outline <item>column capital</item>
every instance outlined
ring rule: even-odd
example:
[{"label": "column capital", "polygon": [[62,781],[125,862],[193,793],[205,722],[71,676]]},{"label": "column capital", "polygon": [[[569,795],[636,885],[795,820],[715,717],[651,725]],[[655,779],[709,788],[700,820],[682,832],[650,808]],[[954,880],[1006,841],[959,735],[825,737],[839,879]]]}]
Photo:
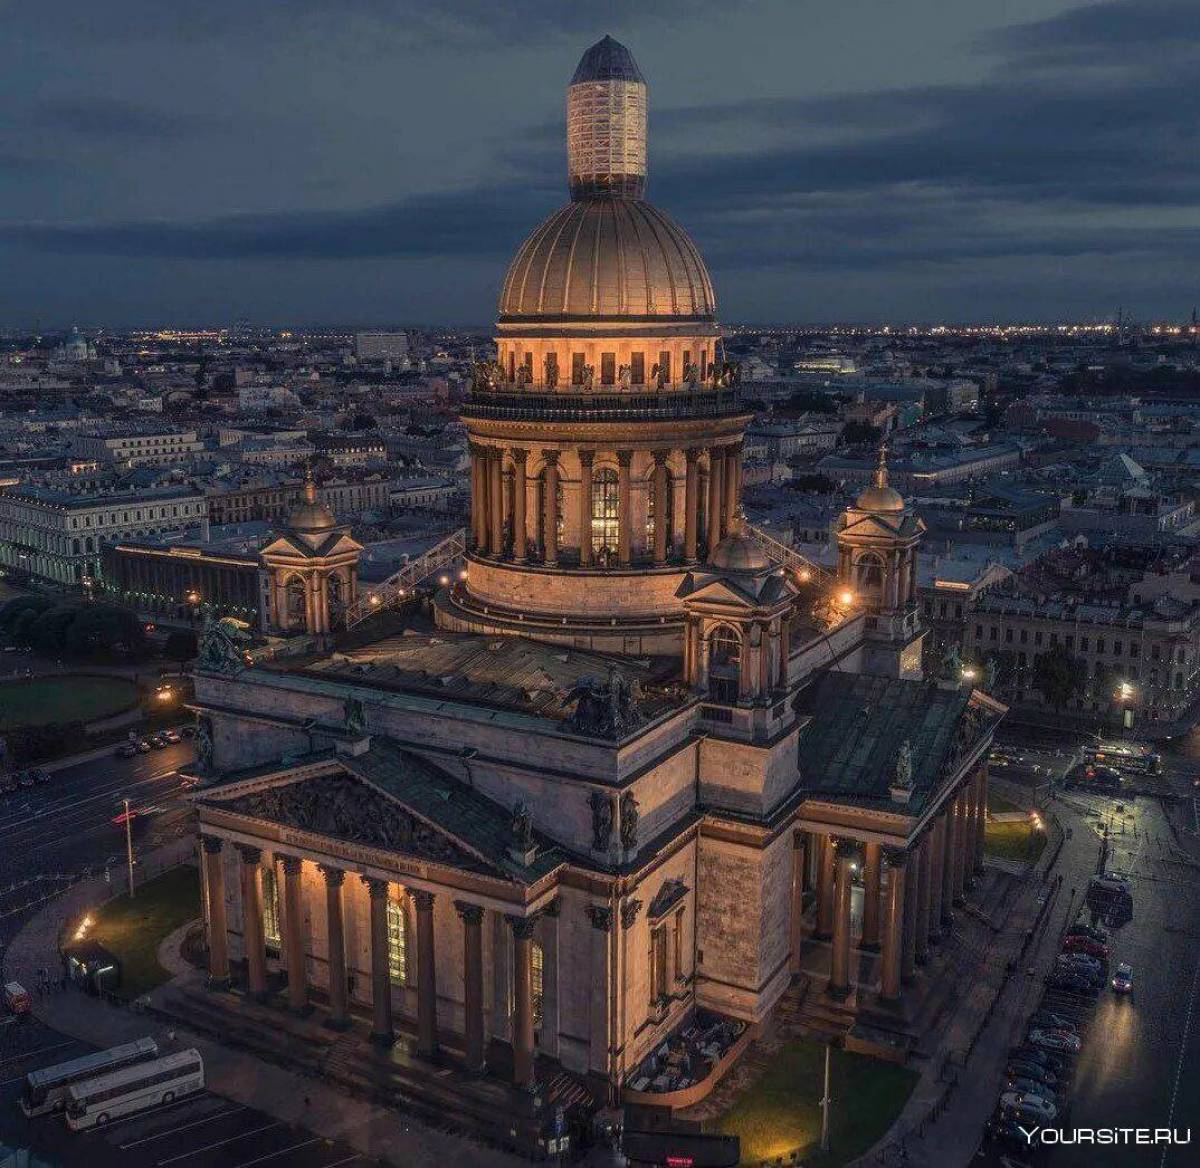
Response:
[{"label": "column capital", "polygon": [[409,892],[414,904],[418,912],[431,912],[434,904],[435,894],[427,890],[421,889],[414,889]]},{"label": "column capital", "polygon": [[254,845],[242,844],[238,844],[237,846],[242,862],[247,865],[256,865],[261,862],[262,854],[262,849]]},{"label": "column capital", "polygon": [[289,875],[298,875],[302,869],[302,858],[298,856],[288,855],[281,856],[281,863],[285,873]]},{"label": "column capital", "polygon": [[516,940],[532,939],[536,924],[536,917],[523,917],[506,914],[505,919]]},{"label": "column capital", "polygon": [[623,901],[621,905],[621,920],[623,929],[628,929],[632,927],[636,920],[643,903],[640,899],[630,898]]},{"label": "column capital", "polygon": [[514,462],[524,465],[527,461],[529,452],[526,448],[518,447],[512,447],[509,452]]},{"label": "column capital", "polygon": [[211,855],[217,855],[221,853],[223,849],[224,841],[221,837],[209,835],[201,835],[204,852]]},{"label": "column capital", "polygon": [[830,835],[835,861],[853,861],[860,858],[862,853],[862,846],[859,840],[853,837],[848,836]]},{"label": "column capital", "polygon": [[618,450],[616,453],[619,466],[627,468],[631,466],[633,455],[633,450]]},{"label": "column capital", "polygon": [[340,888],[343,884],[346,870],[329,865],[322,864],[318,866],[325,879],[327,886],[336,888]]},{"label": "column capital", "polygon": [[383,900],[387,899],[389,882],[386,880],[376,877],[364,875],[360,878],[367,888],[370,896],[373,901]]},{"label": "column capital", "polygon": [[655,450],[652,452],[655,466],[657,468],[666,466],[671,453],[669,449],[663,450]]},{"label": "column capital", "polygon": [[585,909],[593,928],[606,932],[611,931],[613,920],[612,906],[606,904],[587,905]]},{"label": "column capital", "polygon": [[477,904],[459,900],[454,900],[455,911],[466,925],[479,925],[483,920],[484,906]]},{"label": "column capital", "polygon": [[702,455],[703,449],[699,447],[689,447],[685,449],[685,460],[687,464],[694,464],[698,462]]},{"label": "column capital", "polygon": [[589,468],[594,465],[595,456],[595,452],[591,450],[580,450],[577,454],[582,467]]},{"label": "column capital", "polygon": [[548,467],[556,467],[559,459],[561,455],[561,451],[557,450],[543,450],[542,455],[544,461]]}]

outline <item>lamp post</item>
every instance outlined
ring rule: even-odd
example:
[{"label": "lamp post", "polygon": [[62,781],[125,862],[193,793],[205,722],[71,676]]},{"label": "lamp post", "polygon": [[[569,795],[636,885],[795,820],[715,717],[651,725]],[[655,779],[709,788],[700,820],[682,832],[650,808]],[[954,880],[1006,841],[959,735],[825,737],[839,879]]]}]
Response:
[{"label": "lamp post", "polygon": [[127,850],[128,883],[130,899],[135,898],[134,871],[130,807],[130,799],[126,797],[122,800],[124,808],[124,820]]},{"label": "lamp post", "polygon": [[831,1044],[826,1042],[824,1052],[824,1087],[822,1099],[820,1100],[822,1121],[820,1148],[823,1153],[828,1152],[829,1144],[830,1111],[831,1103]]}]

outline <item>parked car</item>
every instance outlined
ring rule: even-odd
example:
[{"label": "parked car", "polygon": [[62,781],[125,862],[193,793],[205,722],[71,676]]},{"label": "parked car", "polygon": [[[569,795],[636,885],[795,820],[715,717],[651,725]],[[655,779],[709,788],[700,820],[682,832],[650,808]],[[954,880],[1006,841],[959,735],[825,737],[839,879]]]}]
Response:
[{"label": "parked car", "polygon": [[150,742],[145,739],[139,739],[136,743],[136,750],[140,753],[149,753],[152,748]]},{"label": "parked car", "polygon": [[1098,974],[1102,972],[1107,963],[1087,953],[1068,951],[1059,954],[1055,959],[1057,966],[1088,971]]},{"label": "parked car", "polygon": [[162,732],[162,736],[171,744],[179,744],[182,740],[181,734],[175,729],[169,729]]},{"label": "parked car", "polygon": [[51,783],[51,776],[50,772],[43,768],[35,768],[32,773],[35,784],[40,785],[45,785]]},{"label": "parked car", "polygon": [[1048,1068],[1039,1064],[1016,1058],[1010,1058],[1005,1071],[1006,1078],[1025,1078],[1034,1080],[1052,1088],[1056,1088],[1059,1082],[1058,1076]]},{"label": "parked car", "polygon": [[151,737],[150,741],[150,746],[154,749],[164,749],[171,744],[164,734],[159,733]]},{"label": "parked car", "polygon": [[19,791],[19,783],[15,774],[11,774],[0,780],[0,794],[7,796],[15,794]]},{"label": "parked car", "polygon": [[1133,969],[1128,963],[1119,963],[1114,973],[1111,982],[1111,986],[1114,992],[1122,994],[1131,994],[1133,987]]},{"label": "parked car", "polygon": [[1107,943],[1110,935],[1103,929],[1095,928],[1083,923],[1076,923],[1065,930],[1065,936],[1084,936],[1101,943]]},{"label": "parked car", "polygon": [[1029,1043],[1043,1050],[1068,1054],[1077,1054],[1081,1048],[1081,1042],[1078,1036],[1062,1031],[1032,1030],[1026,1038]]},{"label": "parked car", "polygon": [[116,751],[117,756],[123,758],[128,758],[135,757],[140,752],[136,742],[125,742]]},{"label": "parked car", "polygon": [[32,1000],[29,994],[20,983],[14,981],[4,984],[3,989],[3,999],[6,1010],[9,1014],[16,1016],[30,1015],[32,1008]]},{"label": "parked car", "polygon": [[1015,1058],[1043,1066],[1059,1075],[1065,1074],[1068,1064],[1065,1056],[1061,1053],[1049,1051],[1025,1041],[1010,1051],[1010,1058]]},{"label": "parked car", "polygon": [[186,725],[180,729],[181,737],[185,739],[191,739],[195,738],[197,731],[197,727],[194,725]]},{"label": "parked car", "polygon": [[1015,1151],[1028,1151],[1030,1146],[1028,1135],[1021,1131],[1021,1125],[1015,1120],[998,1113],[985,1124],[984,1133],[987,1140]]},{"label": "parked car", "polygon": [[1071,1033],[1077,1033],[1078,1029],[1074,1022],[1065,1016],[1045,1009],[1039,1009],[1032,1014],[1029,1020],[1029,1027],[1064,1030]]},{"label": "parked car", "polygon": [[1015,1092],[1021,1094],[1038,1096],[1055,1105],[1059,1106],[1059,1098],[1053,1088],[1037,1080],[1027,1077],[1006,1077],[1006,1081],[1002,1089],[1003,1092]]},{"label": "parked car", "polygon": [[1081,935],[1073,935],[1065,938],[1062,947],[1064,952],[1074,952],[1086,954],[1099,960],[1106,961],[1109,956],[1109,951],[1107,946],[1089,937]]},{"label": "parked car", "polygon": [[1082,973],[1059,967],[1046,976],[1045,982],[1048,987],[1057,990],[1090,996],[1094,996],[1097,990],[1093,980]]},{"label": "parked car", "polygon": [[1036,1123],[1051,1123],[1057,1117],[1058,1111],[1056,1106],[1039,1097],[1012,1092],[1008,1092],[1001,1095],[999,1103],[1002,1112],[1024,1121],[1032,1120]]}]

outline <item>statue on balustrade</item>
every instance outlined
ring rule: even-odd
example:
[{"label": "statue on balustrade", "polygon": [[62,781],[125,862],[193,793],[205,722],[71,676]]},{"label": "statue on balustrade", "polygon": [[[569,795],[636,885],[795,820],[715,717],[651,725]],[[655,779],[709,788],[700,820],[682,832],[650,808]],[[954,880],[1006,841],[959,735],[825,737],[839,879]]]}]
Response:
[{"label": "statue on balustrade", "polygon": [[616,668],[611,668],[606,681],[602,682],[590,676],[581,677],[564,701],[564,707],[575,706],[568,723],[577,733],[592,737],[619,739],[639,724],[641,719],[636,691],[632,682]]}]

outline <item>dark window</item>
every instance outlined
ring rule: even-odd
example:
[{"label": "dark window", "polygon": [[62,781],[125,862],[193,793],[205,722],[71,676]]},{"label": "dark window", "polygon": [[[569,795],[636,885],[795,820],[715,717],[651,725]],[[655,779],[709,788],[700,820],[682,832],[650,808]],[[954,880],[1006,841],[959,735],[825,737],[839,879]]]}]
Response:
[{"label": "dark window", "polygon": [[[983,637],[983,629],[981,624],[975,624],[975,636],[976,640],[981,640]],[[944,616],[944,609],[942,614]]]},{"label": "dark window", "polygon": [[630,359],[631,363],[631,383],[635,385],[645,385],[645,356],[643,352],[633,352]]},{"label": "dark window", "polygon": [[671,355],[669,351],[660,351],[658,363],[660,371],[660,375],[668,385],[671,381]]},{"label": "dark window", "polygon": [[571,381],[572,385],[582,385],[583,381],[585,360],[585,354],[581,353],[572,353],[571,362],[572,360]]},{"label": "dark window", "polygon": [[558,357],[557,352],[552,351],[547,355],[546,370],[546,375],[547,385],[553,387],[557,385],[558,377]]},{"label": "dark window", "polygon": [[515,379],[515,352],[510,351],[508,355],[507,370],[507,380],[512,383]]},{"label": "dark window", "polygon": [[601,385],[614,385],[616,380],[615,354],[611,353],[601,353]]}]

